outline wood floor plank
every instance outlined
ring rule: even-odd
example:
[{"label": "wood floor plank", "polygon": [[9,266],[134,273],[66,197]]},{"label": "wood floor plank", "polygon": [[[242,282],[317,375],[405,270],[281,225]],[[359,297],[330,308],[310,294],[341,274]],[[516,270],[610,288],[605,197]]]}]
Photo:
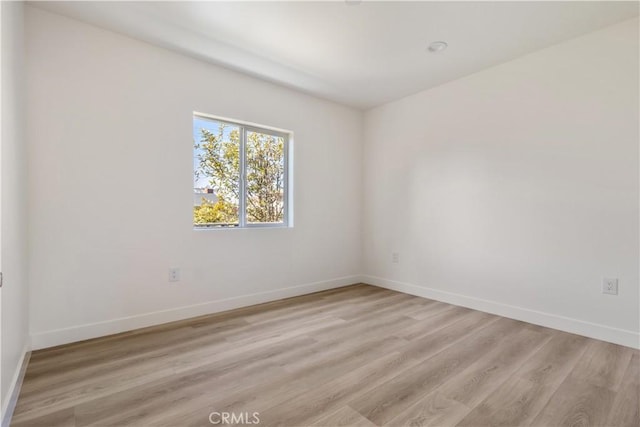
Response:
[{"label": "wood floor plank", "polygon": [[469,407],[475,407],[501,385],[525,361],[548,340],[548,336],[532,330],[522,329],[515,334],[504,339],[498,346],[476,360],[473,364],[452,378],[439,388],[440,393]]},{"label": "wood floor plank", "polygon": [[243,323],[252,322],[255,317],[275,318],[283,320],[293,313],[303,317],[312,310],[316,308],[324,308],[333,304],[337,309],[345,306],[344,302],[345,298],[352,302],[361,300],[366,303],[378,295],[389,296],[389,291],[366,285],[359,284],[261,304],[241,308],[220,313],[216,313],[193,318],[135,330],[127,332],[70,344],[58,346],[34,352],[33,362],[29,365],[35,367],[41,362],[51,365],[67,360],[74,355],[79,355],[81,359],[91,354],[95,354],[102,350],[118,351],[120,346],[128,348],[138,342],[144,337],[150,335],[154,337],[161,335],[163,339],[168,338],[170,333],[175,332],[179,335],[188,330],[195,330],[201,334],[208,329],[214,330],[230,322],[239,321]]},{"label": "wood floor plank", "polygon": [[[217,361],[224,363],[235,364],[241,361],[247,362],[277,354],[285,349],[301,345],[309,345],[315,343],[312,339],[303,336],[296,339],[263,341],[237,348],[232,347],[225,351],[221,351],[218,347],[203,349],[199,348],[187,353],[183,352],[175,354],[168,350],[163,357],[156,357],[137,364],[127,364],[119,367],[116,375],[111,370],[103,370],[93,375],[62,386],[54,382],[37,390],[32,390],[27,393],[22,393],[16,408],[16,417],[38,414],[74,404],[78,404],[144,384],[145,384]],[[55,386],[51,391],[50,386]]]},{"label": "wood floor plank", "polygon": [[416,320],[423,320],[441,312],[449,310],[453,308],[454,306],[442,302],[434,301],[429,304],[415,307],[405,312],[405,315],[412,318]]},{"label": "wood floor plank", "polygon": [[[254,324],[263,323],[270,320],[283,321],[296,319],[309,313],[326,310],[335,310],[340,311],[344,309],[348,311],[365,306],[370,306],[381,300],[392,298],[394,295],[390,291],[378,289],[373,291],[370,287],[357,287],[354,289],[350,288],[342,288],[342,292],[326,295],[325,292],[316,294],[315,298],[310,298],[300,305],[297,301],[297,298],[287,299],[287,304],[281,305],[274,309],[266,310],[255,310],[250,314],[242,317],[247,321]],[[348,304],[344,303],[348,300]]]},{"label": "wood floor plank", "polygon": [[346,327],[348,322],[338,317],[322,313],[319,315],[312,315],[306,319],[293,322],[284,322],[278,326],[270,325],[267,327],[244,330],[237,332],[230,336],[225,336],[225,340],[233,344],[239,344],[252,342],[258,339],[272,338],[284,336],[294,337],[311,333],[318,330],[322,330],[331,327]]},{"label": "wood floor plank", "polygon": [[310,336],[319,341],[330,342],[334,342],[337,336],[341,336],[343,340],[355,337],[362,337],[363,333],[369,336],[378,336],[383,334],[388,330],[397,330],[411,325],[416,321],[402,315],[397,315],[393,315],[377,317],[375,316],[366,322],[354,321],[345,324],[333,324],[309,333]]},{"label": "wood floor plank", "polygon": [[113,425],[138,425],[151,426],[184,427],[208,425],[209,414],[214,411],[232,413],[256,412],[260,413],[266,409],[291,400],[308,391],[307,385],[295,376],[287,373],[273,375],[259,373],[256,377],[248,375],[242,379],[240,387],[235,384],[223,385],[212,392],[210,384],[209,390],[186,388],[178,393],[185,398],[179,405],[155,406],[152,411],[135,411],[129,416],[136,422],[118,422]]},{"label": "wood floor plank", "polygon": [[348,406],[343,406],[337,411],[315,422],[312,426],[325,427],[341,427],[345,426],[360,427],[377,427],[373,423]]},{"label": "wood floor plank", "polygon": [[297,426],[313,424],[324,416],[328,415],[342,406],[346,405],[349,400],[383,383],[399,371],[403,371],[409,367],[415,366],[417,362],[397,352],[393,352],[329,382],[305,393],[288,402],[272,407],[260,414],[266,425],[281,426]]},{"label": "wood floor plank", "polygon": [[346,320],[358,320],[370,319],[374,316],[381,317],[388,313],[397,314],[400,308],[404,311],[423,306],[415,298],[410,295],[404,294],[400,294],[391,292],[373,304],[364,304],[358,307],[353,307],[347,312],[340,315],[340,317]]},{"label": "wood floor plank", "polygon": [[453,426],[472,410],[465,405],[457,401],[444,396],[437,390],[427,395],[386,423],[385,426],[396,427]]},{"label": "wood floor plank", "polygon": [[74,410],[74,408],[67,408],[46,415],[41,417],[34,417],[21,422],[19,421],[12,420],[11,426],[14,427],[77,427]]},{"label": "wood floor plank", "polygon": [[530,425],[534,418],[545,406],[553,394],[567,377],[587,347],[589,339],[575,335],[557,332],[537,351],[506,381],[481,402],[463,419],[459,422],[458,426],[470,427],[491,425],[508,427]]},{"label": "wood floor plank", "polygon": [[[170,411],[172,407],[184,406],[184,401],[191,401],[194,396],[204,395],[211,402],[256,386],[265,382],[270,382],[276,377],[283,377],[286,373],[274,364],[271,358],[251,362],[239,361],[234,364],[213,364],[201,367],[185,373],[164,378],[160,380],[98,398],[76,406],[77,426],[91,425],[97,419],[102,424],[123,425],[144,420],[147,415],[155,417]],[[216,387],[212,389],[211,378],[216,378]]]},{"label": "wood floor plank", "polygon": [[611,410],[607,420],[607,425],[614,426],[621,426],[636,427],[640,426],[640,354],[634,354],[624,375],[623,381],[619,391],[616,396]]},{"label": "wood floor plank", "polygon": [[585,352],[580,361],[571,374],[574,379],[578,379],[600,387],[605,387],[617,393],[622,382],[625,371],[633,354],[633,350],[627,347],[600,341],[592,340]]},{"label": "wood floor plank", "polygon": [[[67,355],[54,356],[50,357],[36,352],[34,360],[29,366],[28,378],[34,379],[52,375],[64,375],[68,372],[75,371],[83,367],[91,368],[114,359],[123,359],[139,357],[148,352],[152,352],[158,350],[158,339],[162,339],[166,346],[191,345],[197,345],[198,338],[203,337],[203,331],[194,329],[190,324],[169,330],[150,331],[146,334],[122,336],[121,340],[114,342],[110,340],[103,342],[96,342],[91,351],[87,352],[84,347],[70,348]],[[223,339],[219,332],[228,332],[232,335],[236,331],[249,326],[248,322],[243,319],[231,319],[211,325],[205,333],[209,336],[214,336],[219,340]]]},{"label": "wood floor plank", "polygon": [[499,320],[498,316],[493,316],[485,313],[477,312],[472,312],[467,314],[463,314],[460,319],[445,327],[433,330],[425,330],[425,334],[413,339],[406,347],[404,351],[407,356],[420,360],[427,358],[433,355],[466,337],[470,334],[479,329]]},{"label": "wood floor plank", "polygon": [[[49,361],[41,362],[42,357],[37,353],[34,357],[35,362],[27,373],[29,379],[25,391],[32,387],[37,387],[40,380],[49,382],[55,379],[50,376],[63,377],[67,380],[73,380],[73,375],[88,376],[100,365],[107,364],[114,361],[133,363],[136,358],[151,356],[164,349],[158,347],[158,340],[160,336],[166,347],[178,352],[183,348],[190,348],[208,345],[213,341],[222,344],[231,337],[245,338],[247,331],[251,331],[253,340],[262,334],[276,334],[287,330],[303,333],[298,327],[299,322],[271,321],[265,321],[259,325],[251,324],[243,319],[231,318],[231,325],[228,320],[222,319],[206,327],[201,325],[194,328],[192,322],[188,322],[188,327],[181,326],[173,330],[166,330],[162,328],[156,333],[150,332],[138,335],[124,335],[117,345],[113,345],[110,337],[105,338],[105,342],[100,341],[96,342],[90,355],[86,355],[79,349],[70,348],[69,360],[60,360],[56,357]],[[315,320],[327,317],[327,313],[314,316],[312,313],[302,319],[304,323],[316,323]],[[318,328],[328,324],[317,321]],[[336,318],[334,323],[344,323],[340,319]],[[88,371],[79,371],[84,366],[88,367]],[[181,336],[180,340],[171,339],[174,336]],[[81,342],[78,346],[82,349],[85,344]],[[74,353],[80,350],[79,357]],[[105,366],[108,370],[112,368]],[[113,349],[108,351],[104,349]]]},{"label": "wood floor plank", "polygon": [[381,385],[349,402],[350,406],[374,423],[379,425],[387,423],[398,414],[451,378],[457,373],[473,363],[478,356],[488,351],[508,336],[517,332],[521,327],[517,321],[502,318],[473,333],[463,342],[459,342],[447,348],[428,359],[426,363],[421,363],[406,370]]},{"label": "wood floor plank", "polygon": [[473,311],[469,309],[461,307],[453,307],[450,309],[436,312],[431,316],[419,321],[414,322],[413,325],[404,328],[396,332],[397,335],[408,340],[412,340],[423,336],[445,327],[462,319],[464,315],[472,313]]},{"label": "wood floor plank", "polygon": [[613,403],[615,393],[608,388],[596,386],[581,380],[569,376],[562,384],[532,423],[535,426],[604,426]]},{"label": "wood floor plank", "polygon": [[261,426],[354,425],[368,427],[375,425],[503,426],[602,425],[610,427],[639,425],[639,351],[439,302],[365,285],[356,285],[133,331],[33,353],[12,421],[12,427],[87,427],[91,426],[182,427],[208,426],[210,412],[259,413]]},{"label": "wood floor plank", "polygon": [[384,336],[380,338],[370,338],[362,336],[362,340],[348,341],[339,346],[332,347],[328,346],[324,348],[312,357],[292,361],[292,357],[288,357],[286,362],[281,366],[285,371],[297,375],[312,384],[317,384],[327,378],[331,379],[360,366],[363,362],[373,360],[388,353],[401,350],[407,342],[401,338]]}]

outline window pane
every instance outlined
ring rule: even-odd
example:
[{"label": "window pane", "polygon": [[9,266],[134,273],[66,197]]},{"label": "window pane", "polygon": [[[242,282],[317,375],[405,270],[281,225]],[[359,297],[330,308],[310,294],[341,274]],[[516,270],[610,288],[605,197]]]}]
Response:
[{"label": "window pane", "polygon": [[284,138],[267,134],[251,131],[247,131],[246,136],[246,223],[283,223],[284,219]]},{"label": "window pane", "polygon": [[216,227],[231,226],[235,227],[239,225],[240,165],[240,130],[238,126],[231,125],[194,116],[193,130],[194,148],[194,227]]}]

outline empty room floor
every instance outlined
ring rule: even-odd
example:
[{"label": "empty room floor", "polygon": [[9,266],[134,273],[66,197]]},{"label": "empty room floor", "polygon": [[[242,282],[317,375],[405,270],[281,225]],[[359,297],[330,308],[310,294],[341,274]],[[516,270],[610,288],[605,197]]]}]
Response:
[{"label": "empty room floor", "polygon": [[562,425],[639,426],[640,351],[452,305],[365,285],[357,285],[34,352],[27,371],[11,426],[159,425],[170,426],[207,426],[212,412],[229,412],[251,416],[256,412],[261,425],[306,426],[438,425],[443,426],[523,425],[546,426]]}]

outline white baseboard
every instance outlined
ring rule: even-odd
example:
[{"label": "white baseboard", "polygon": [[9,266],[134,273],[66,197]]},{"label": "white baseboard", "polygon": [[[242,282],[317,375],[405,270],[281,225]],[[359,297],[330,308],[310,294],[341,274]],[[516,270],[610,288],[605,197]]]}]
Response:
[{"label": "white baseboard", "polygon": [[6,402],[3,402],[0,414],[3,414],[0,423],[0,427],[9,427],[13,413],[15,409],[18,398],[31,353],[29,343],[24,348],[22,356],[12,379],[8,392]]},{"label": "white baseboard", "polygon": [[482,299],[367,275],[355,275],[334,279],[220,300],[194,305],[73,327],[32,334],[31,341],[34,350],[100,337],[132,330],[248,306],[311,293],[350,285],[363,282],[371,285],[469,308],[597,339],[638,349],[640,345],[640,336],[637,332],[615,328],[608,326]]},{"label": "white baseboard", "polygon": [[32,347],[36,350],[70,343],[119,333],[137,329],[224,311],[282,299],[360,283],[362,276],[354,275],[323,281],[230,298],[193,305],[149,313],[67,328],[35,333],[31,335]]},{"label": "white baseboard", "polygon": [[640,333],[632,331],[620,329],[576,319],[505,304],[463,295],[391,280],[373,276],[363,275],[362,281],[368,284],[405,293],[494,314],[505,317],[584,336],[637,349],[640,349]]}]

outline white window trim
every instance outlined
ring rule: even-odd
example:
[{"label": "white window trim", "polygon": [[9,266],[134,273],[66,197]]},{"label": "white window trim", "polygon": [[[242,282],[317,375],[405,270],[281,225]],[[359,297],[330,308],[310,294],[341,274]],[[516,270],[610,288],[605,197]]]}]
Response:
[{"label": "white window trim", "polygon": [[[193,223],[193,230],[219,230],[242,229],[269,228],[289,228],[293,227],[291,202],[291,193],[292,189],[291,180],[291,170],[290,166],[292,154],[291,144],[293,137],[293,132],[275,128],[211,115],[193,111],[192,120],[197,117],[201,119],[214,121],[232,126],[238,127],[240,131],[240,174],[239,221],[238,226],[234,227],[216,226],[198,226]],[[283,221],[279,223],[249,223],[246,219],[246,170],[245,165],[246,143],[246,135],[247,131],[255,132],[284,138],[284,161],[283,216]]]}]

